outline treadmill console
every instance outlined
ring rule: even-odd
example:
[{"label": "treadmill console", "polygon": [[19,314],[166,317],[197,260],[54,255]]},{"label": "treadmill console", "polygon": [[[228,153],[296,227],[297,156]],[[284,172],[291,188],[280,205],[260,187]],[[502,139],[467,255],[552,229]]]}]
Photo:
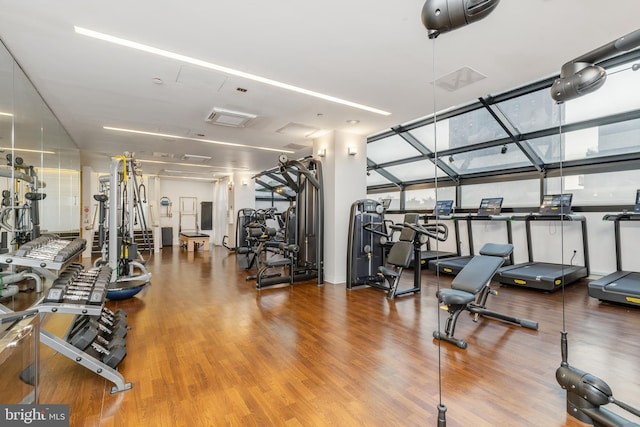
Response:
[{"label": "treadmill console", "polygon": [[639,214],[640,212],[640,190],[639,188],[636,192],[636,196],[634,208],[634,213]]},{"label": "treadmill console", "polygon": [[562,194],[544,195],[542,203],[540,207],[539,213],[545,215],[552,215],[571,214],[572,212],[571,208],[572,202],[572,194],[570,193]]},{"label": "treadmill console", "polygon": [[434,210],[434,214],[439,216],[441,215],[445,216],[450,214],[452,210],[453,204],[453,200],[438,200],[435,206]]},{"label": "treadmill console", "polygon": [[501,209],[503,198],[501,197],[496,197],[492,198],[482,198],[477,214],[479,216],[487,216],[498,215],[501,213]]}]

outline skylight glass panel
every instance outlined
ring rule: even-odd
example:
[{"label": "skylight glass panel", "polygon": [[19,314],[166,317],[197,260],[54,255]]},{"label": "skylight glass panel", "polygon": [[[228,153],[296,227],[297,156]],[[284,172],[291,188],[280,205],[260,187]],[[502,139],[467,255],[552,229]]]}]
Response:
[{"label": "skylight glass panel", "polygon": [[414,136],[420,143],[430,151],[433,152],[444,150],[450,148],[449,141],[449,121],[447,120],[437,121],[437,125],[430,124],[414,129],[408,132]]},{"label": "skylight glass panel", "polygon": [[505,170],[522,167],[531,166],[532,164],[520,149],[514,143],[510,143],[504,145],[455,154],[445,157],[441,157],[442,161],[447,163],[455,172],[461,175],[491,171],[499,172]]},{"label": "skylight glass panel", "polygon": [[[563,134],[562,160],[566,161],[635,153],[640,153],[640,119],[587,128]],[[527,142],[545,163],[556,163],[560,161],[560,135],[552,135],[546,137],[529,140]]]},{"label": "skylight glass panel", "polygon": [[258,182],[256,182],[256,191],[258,192],[271,194],[272,190],[275,195],[279,194],[283,197],[293,197],[295,194],[295,192],[287,186],[277,181],[273,180],[265,179],[261,179],[267,187],[264,186]]},{"label": "skylight glass panel", "polygon": [[432,124],[417,128],[410,131],[422,144],[432,152],[444,150],[458,148],[493,140],[505,138],[508,136],[502,128],[489,112],[488,110],[481,108],[464,113],[453,117],[435,122],[436,133],[434,136],[434,125]]},{"label": "skylight glass panel", "polygon": [[388,172],[399,179],[404,182],[433,179],[436,175],[436,168],[438,172],[439,177],[447,176],[440,169],[435,167],[434,163],[430,160],[422,160],[384,168]]},{"label": "skylight glass panel", "polygon": [[439,200],[455,200],[456,187],[438,187],[440,188],[435,188],[412,190],[407,190],[405,193],[405,208],[408,210],[412,209],[427,210],[433,210],[436,203],[436,197]]},{"label": "skylight glass panel", "polygon": [[370,170],[372,171],[368,171],[367,176],[366,183],[367,187],[371,186],[382,185],[387,185],[392,183],[374,170]]},{"label": "skylight glass panel", "polygon": [[391,210],[400,210],[400,191],[390,191],[385,193],[372,193],[374,194],[368,193],[367,198],[374,200],[381,201],[384,199],[390,199],[391,201],[390,205],[388,209]]},{"label": "skylight glass panel", "polygon": [[367,144],[367,157],[376,164],[380,164],[414,157],[422,155],[419,151],[414,148],[406,141],[398,135],[392,135],[390,137],[375,141]]},{"label": "skylight glass panel", "polygon": [[497,106],[507,119],[517,130],[520,134],[546,129],[560,125],[560,114],[557,106],[551,97],[549,87],[541,90],[517,97],[497,104]]},{"label": "skylight glass panel", "polygon": [[562,177],[553,177],[547,179],[547,191],[550,193],[560,193],[561,189],[565,192],[573,194],[573,204],[581,206],[614,205],[612,204],[626,205],[628,210],[632,210],[635,203],[635,198],[640,180],[640,170],[627,170],[621,171],[591,174],[570,175],[566,175]]},{"label": "skylight glass panel", "polygon": [[608,70],[605,84],[599,89],[592,93],[570,101],[563,104],[565,109],[563,123],[573,123],[600,117],[604,117],[616,114],[640,109],[640,99],[637,95],[640,90],[640,73],[632,70],[632,63],[628,63]]}]

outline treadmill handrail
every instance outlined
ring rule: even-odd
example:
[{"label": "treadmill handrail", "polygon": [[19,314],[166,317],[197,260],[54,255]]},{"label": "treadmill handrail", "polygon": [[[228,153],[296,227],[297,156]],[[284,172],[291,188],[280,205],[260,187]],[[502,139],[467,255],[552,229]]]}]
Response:
[{"label": "treadmill handrail", "polygon": [[589,254],[587,233],[586,226],[587,221],[585,215],[571,214],[565,214],[549,215],[539,214],[531,214],[521,217],[512,217],[513,220],[525,220],[527,231],[527,245],[529,262],[534,262],[533,258],[530,225],[531,221],[569,221],[580,222],[581,226],[583,249],[584,266],[587,271],[587,277],[590,273],[590,269]]},{"label": "treadmill handrail", "polygon": [[535,220],[546,221],[578,221],[585,222],[587,218],[583,215],[577,214],[558,214],[548,215],[536,213],[521,216],[515,215],[510,217],[511,220],[516,221],[531,221]]}]

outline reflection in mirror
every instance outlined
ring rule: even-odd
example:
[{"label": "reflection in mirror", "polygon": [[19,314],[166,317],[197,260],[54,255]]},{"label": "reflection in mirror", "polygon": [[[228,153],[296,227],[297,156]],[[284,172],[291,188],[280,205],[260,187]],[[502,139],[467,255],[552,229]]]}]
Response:
[{"label": "reflection in mirror", "polygon": [[[14,246],[35,237],[40,233],[78,233],[80,222],[80,158],[78,148],[46,104],[21,68],[15,62],[4,45],[0,45],[0,191],[3,191],[2,204],[8,215],[2,231],[8,233],[7,239],[9,244]],[[39,215],[33,216],[28,207],[33,203],[37,203]]]}]

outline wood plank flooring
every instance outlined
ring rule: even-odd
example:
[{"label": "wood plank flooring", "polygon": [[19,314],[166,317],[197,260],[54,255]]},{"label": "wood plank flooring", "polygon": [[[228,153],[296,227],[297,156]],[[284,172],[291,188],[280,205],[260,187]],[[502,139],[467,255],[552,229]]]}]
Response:
[{"label": "wood plank flooring", "polygon": [[[447,313],[437,309],[435,274],[423,271],[423,293],[387,300],[383,291],[367,288],[348,291],[344,285],[306,283],[256,291],[254,283],[245,281],[246,272],[237,269],[234,255],[216,246],[209,252],[188,253],[175,246],[154,255],[148,267],[153,275],[152,285],[132,299],[107,304],[111,309],[125,309],[132,329],[127,337],[128,355],[118,369],[133,389],[110,395],[111,383],[42,345],[41,358],[41,403],[70,403],[71,426],[168,426],[435,426],[439,398],[438,360],[441,364],[442,403],[446,404],[448,426],[584,426],[566,414],[564,394],[553,376],[560,362],[560,331],[562,327],[562,292],[548,294],[537,291],[507,287],[499,287],[499,295],[490,297],[488,305],[496,310],[540,322],[536,332],[485,318],[476,323],[466,314],[461,315],[455,335],[469,340],[467,351],[432,339],[439,318],[443,326]],[[568,286],[565,293],[570,363],[607,381],[618,399],[640,408],[640,309],[604,304],[588,297],[585,282]],[[62,336],[71,317],[49,314],[43,327]],[[30,297],[22,294],[12,304],[16,310]],[[407,272],[403,278],[408,287],[413,272]],[[447,287],[451,279],[442,276],[440,286]]]}]

